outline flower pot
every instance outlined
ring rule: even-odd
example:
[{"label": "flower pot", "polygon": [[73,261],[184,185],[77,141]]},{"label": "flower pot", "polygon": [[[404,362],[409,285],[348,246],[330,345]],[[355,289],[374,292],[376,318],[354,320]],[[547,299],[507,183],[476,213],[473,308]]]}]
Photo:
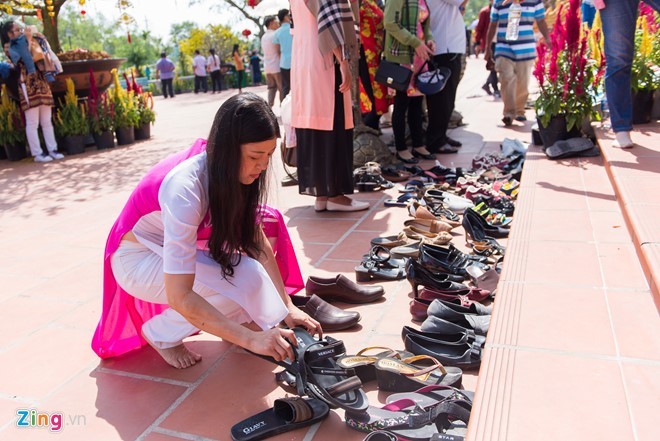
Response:
[{"label": "flower pot", "polygon": [[99,134],[95,133],[94,132],[93,136],[97,149],[99,150],[111,148],[115,146],[114,139],[114,135],[112,131],[106,131]]},{"label": "flower pot", "polygon": [[64,136],[58,144],[58,149],[63,151],[69,155],[84,153],[85,147],[85,135],[74,135],[72,136]]},{"label": "flower pot", "polygon": [[134,132],[135,134],[135,140],[145,140],[150,138],[150,123],[147,123],[135,128]]},{"label": "flower pot", "polygon": [[640,90],[633,94],[632,101],[632,124],[640,124],[649,123],[651,120],[651,116],[653,105],[653,90]]},{"label": "flower pot", "polygon": [[562,115],[552,116],[547,127],[542,126],[541,119],[537,118],[540,136],[542,140],[544,148],[548,148],[557,141],[564,140],[581,136],[580,125],[574,126],[570,132],[567,129],[567,123],[565,117]]},{"label": "flower pot", "polygon": [[6,155],[6,159],[13,161],[19,161],[26,158],[28,156],[26,146],[18,144],[20,145],[5,145],[3,150]]},{"label": "flower pot", "polygon": [[659,120],[660,118],[660,89],[656,89],[654,92],[654,99],[653,104],[652,115],[651,116],[652,120]]},{"label": "flower pot", "polygon": [[122,127],[116,129],[117,145],[125,145],[132,144],[135,140],[134,127]]}]

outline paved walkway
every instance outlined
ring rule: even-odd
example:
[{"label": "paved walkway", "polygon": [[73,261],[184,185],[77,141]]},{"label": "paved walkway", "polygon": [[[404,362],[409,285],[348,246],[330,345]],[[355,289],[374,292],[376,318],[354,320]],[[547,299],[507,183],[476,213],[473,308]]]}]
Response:
[{"label": "paved walkway", "polygon": [[[206,135],[223,95],[182,95],[173,100],[157,100],[158,119],[150,141],[108,151],[94,151],[51,164],[0,162],[0,439],[48,439],[47,428],[16,429],[16,409],[64,413],[65,430],[58,436],[68,440],[117,440],[229,439],[228,430],[235,422],[266,408],[286,393],[273,381],[275,366],[205,333],[190,338],[192,347],[204,356],[202,363],[181,372],[167,367],[150,347],[101,363],[88,345],[100,313],[102,252],[108,230],[136,182],[158,160],[189,145],[197,137]],[[578,171],[569,186],[534,152],[530,170],[545,183],[528,181],[526,168],[520,198],[536,201],[515,224],[514,233],[534,231],[532,241],[549,241],[543,250],[516,255],[516,237],[511,240],[511,262],[526,262],[525,277],[541,287],[522,304],[506,305],[521,295],[501,293],[495,311],[511,311],[521,325],[500,318],[502,332],[491,332],[489,343],[492,347],[478,379],[476,371],[464,374],[465,389],[479,388],[471,430],[472,439],[579,439],[570,429],[583,428],[580,439],[651,439],[654,415],[658,415],[659,340],[657,315],[649,302],[648,285],[620,213],[612,187],[598,160],[565,162],[559,167]],[[314,213],[308,197],[299,196],[295,187],[280,188],[275,175],[270,202],[281,209],[287,221],[304,275],[328,275],[340,272],[353,278],[353,269],[375,235],[398,233],[407,217],[405,210],[385,207],[381,203],[395,193],[356,194],[357,199],[373,201],[371,209],[361,213]],[[506,130],[499,122],[501,104],[488,97],[474,96],[485,77],[482,60],[472,60],[460,88],[458,105],[468,125],[452,133],[466,145],[460,154],[440,158],[447,165],[468,166],[473,155],[496,149],[505,136],[529,140],[529,123]],[[410,286],[405,281],[385,283],[386,299],[374,305],[343,305],[363,315],[359,329],[337,334],[351,353],[373,344],[401,348],[400,328],[409,324]],[[362,440],[364,435],[346,428],[341,411],[333,411],[321,425],[283,435],[274,440]],[[585,358],[612,365],[604,371],[593,371],[582,361],[551,364],[558,356],[553,351],[585,352]],[[536,345],[541,349],[531,350],[501,371],[501,353]],[[583,288],[599,297],[595,323],[584,318],[592,311]],[[386,396],[370,383],[365,388],[372,404],[384,403]],[[591,234],[589,259],[571,241],[583,242],[583,234]],[[545,356],[547,363],[524,362],[529,353]],[[507,261],[505,276],[516,275],[518,266]],[[621,386],[625,360],[632,382]],[[553,274],[567,269],[574,275],[571,280]],[[598,429],[592,437],[589,430],[602,424],[613,432]],[[624,387],[626,402],[613,395]],[[549,215],[562,214],[561,222],[550,222]],[[457,233],[454,242],[462,246],[463,233]],[[581,277],[587,277],[577,288],[569,288]],[[595,345],[597,352],[586,350],[581,345]],[[581,379],[593,378],[588,390]],[[519,280],[512,276],[510,285],[513,290]],[[555,301],[557,291],[563,294],[559,303]],[[593,395],[591,385],[602,391]],[[606,258],[593,256],[605,251]],[[556,263],[546,261],[553,254]]]}]

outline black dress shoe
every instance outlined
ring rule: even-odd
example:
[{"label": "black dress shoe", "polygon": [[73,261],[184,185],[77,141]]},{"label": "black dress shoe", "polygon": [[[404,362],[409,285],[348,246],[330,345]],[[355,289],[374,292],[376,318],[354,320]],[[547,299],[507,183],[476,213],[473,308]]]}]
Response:
[{"label": "black dress shoe", "polygon": [[416,355],[427,355],[433,357],[445,366],[458,367],[464,369],[471,369],[479,367],[481,362],[481,346],[475,343],[458,343],[427,339],[423,337],[415,335],[410,335],[405,338],[404,344],[406,349]]},{"label": "black dress shoe", "polygon": [[332,300],[350,303],[369,303],[379,299],[384,295],[384,289],[380,286],[362,286],[357,284],[341,274],[333,278],[323,278],[315,276],[309,276],[305,288],[308,296],[315,294],[325,300]]},{"label": "black dress shoe", "polygon": [[347,329],[353,327],[360,321],[361,317],[359,313],[354,311],[345,311],[326,302],[315,294],[310,297],[296,296],[291,296],[292,303],[298,307],[312,318],[318,321],[324,331],[332,332]]},{"label": "black dress shoe", "polygon": [[446,139],[446,143],[453,147],[461,147],[462,145],[462,143],[460,141],[452,139],[453,138],[447,137]]},{"label": "black dress shoe", "polygon": [[469,278],[466,268],[472,264],[486,271],[491,268],[488,265],[459,255],[449,255],[442,247],[429,244],[423,244],[420,248],[420,253],[419,262],[426,268],[434,272],[454,274],[463,277],[464,279]]},{"label": "black dress shoe", "polygon": [[418,158],[428,160],[432,160],[436,159],[436,156],[435,155],[430,153],[428,154],[424,154],[419,152],[414,149],[412,151],[412,155],[416,158]]},{"label": "black dress shoe", "polygon": [[415,164],[419,163],[419,160],[414,157],[409,159],[406,159],[400,156],[399,153],[396,153],[395,155],[397,159],[404,163],[405,164]]}]

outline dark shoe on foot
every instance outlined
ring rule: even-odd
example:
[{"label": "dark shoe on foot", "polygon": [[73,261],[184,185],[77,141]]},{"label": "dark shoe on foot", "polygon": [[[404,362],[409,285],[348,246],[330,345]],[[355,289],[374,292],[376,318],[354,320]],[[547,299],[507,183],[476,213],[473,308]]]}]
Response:
[{"label": "dark shoe on foot", "polygon": [[492,95],[492,93],[489,84],[486,83],[481,87],[488,95]]},{"label": "dark shoe on foot", "polygon": [[506,116],[502,118],[502,121],[506,127],[508,127],[512,125],[512,118],[508,116]]},{"label": "dark shoe on foot", "polygon": [[437,158],[436,157],[434,154],[427,154],[421,153],[413,149],[412,152],[413,157],[421,159],[429,160],[433,160]]},{"label": "dark shoe on foot", "polygon": [[528,121],[527,120],[526,116],[522,115],[519,115],[515,117],[516,122],[517,121],[522,122]]},{"label": "dark shoe on foot", "polygon": [[453,147],[461,147],[462,145],[463,144],[459,141],[448,137],[446,139],[446,143]]},{"label": "dark shoe on foot", "polygon": [[405,164],[415,164],[419,163],[419,160],[414,157],[409,159],[406,159],[400,156],[399,153],[396,153],[396,158]]},{"label": "dark shoe on foot", "polygon": [[309,297],[314,294],[326,300],[331,300],[340,301],[348,303],[369,303],[381,298],[384,294],[384,289],[380,286],[360,286],[343,275],[340,274],[334,278],[324,278],[313,276],[309,276],[306,285],[306,292]]}]

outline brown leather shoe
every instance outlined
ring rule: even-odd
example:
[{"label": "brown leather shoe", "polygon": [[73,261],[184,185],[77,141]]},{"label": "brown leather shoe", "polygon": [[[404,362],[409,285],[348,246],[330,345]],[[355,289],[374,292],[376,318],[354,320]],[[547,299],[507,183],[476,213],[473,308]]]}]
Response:
[{"label": "brown leather shoe", "polygon": [[291,296],[292,302],[311,317],[318,321],[321,325],[324,331],[331,332],[347,329],[353,327],[360,321],[361,317],[358,312],[350,311],[345,311],[326,302],[315,294],[310,297]]},{"label": "brown leather shoe", "polygon": [[306,285],[306,292],[308,296],[314,294],[326,300],[332,300],[350,303],[369,303],[381,298],[384,294],[384,289],[380,286],[360,286],[343,275],[340,274],[334,278],[324,278],[313,276],[309,276]]}]

